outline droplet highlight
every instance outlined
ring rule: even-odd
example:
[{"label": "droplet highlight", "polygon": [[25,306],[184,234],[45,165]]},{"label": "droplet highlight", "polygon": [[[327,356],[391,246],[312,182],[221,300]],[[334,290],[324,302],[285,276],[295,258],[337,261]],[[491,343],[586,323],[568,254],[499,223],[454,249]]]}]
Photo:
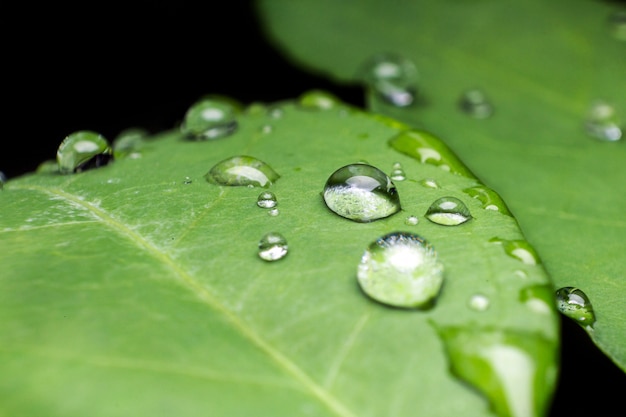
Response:
[{"label": "droplet highlight", "polygon": [[191,105],[185,114],[180,130],[186,139],[198,141],[209,140],[213,140],[226,137],[234,133],[238,127],[236,107],[229,101],[217,98],[203,98]]},{"label": "droplet highlight", "polygon": [[449,226],[455,226],[466,222],[472,219],[470,212],[466,205],[459,199],[455,197],[442,197],[433,202],[426,212],[425,217],[432,222],[440,225]]},{"label": "droplet highlight", "polygon": [[585,123],[585,128],[588,135],[599,140],[612,142],[620,140],[623,135],[622,127],[614,107],[606,101],[600,100],[596,100],[591,105],[587,113]]},{"label": "droplet highlight", "polygon": [[486,295],[482,294],[474,294],[469,298],[468,303],[469,308],[473,310],[481,312],[487,310],[490,304],[490,300]]},{"label": "droplet highlight", "polygon": [[260,187],[267,188],[281,176],[276,172],[266,163],[254,157],[242,155],[243,156],[234,156],[221,161],[214,165],[206,175],[205,173],[205,178],[208,182],[219,185],[232,186],[239,186]]},{"label": "droplet highlight", "polygon": [[369,164],[359,163],[344,166],[336,170],[327,180],[323,190],[323,199],[329,209],[340,216],[358,222],[368,222],[391,216],[401,210],[401,205],[397,190],[393,182],[383,171]]},{"label": "droplet highlight", "polygon": [[556,301],[558,310],[564,315],[577,322],[581,325],[589,329],[592,327],[596,320],[594,311],[591,303],[588,297],[581,289],[574,287],[562,287],[556,291]]},{"label": "droplet highlight", "polygon": [[275,261],[284,258],[288,252],[288,246],[287,241],[282,234],[275,232],[271,232],[264,235],[260,240],[258,244],[258,256],[265,261]]},{"label": "droplet highlight", "polygon": [[377,301],[390,306],[406,308],[424,308],[432,306],[443,284],[443,264],[437,259],[437,255],[431,244],[418,235],[406,232],[393,232],[380,237],[369,245],[362,256],[357,271],[358,282],[365,294]]},{"label": "droplet highlight", "polygon": [[493,113],[493,106],[485,93],[479,89],[470,89],[463,92],[459,98],[458,105],[462,112],[474,118],[483,119],[490,117]]},{"label": "droplet highlight", "polygon": [[104,166],[114,160],[113,151],[106,138],[96,132],[87,130],[77,131],[67,136],[60,145],[57,151],[57,161],[59,170],[62,174],[79,173],[87,170]]},{"label": "droplet highlight", "polygon": [[257,199],[257,205],[262,208],[274,208],[277,204],[277,199],[274,193],[267,191],[260,193]]},{"label": "droplet highlight", "polygon": [[388,103],[398,107],[405,107],[409,106],[415,102],[417,93],[418,73],[416,66],[412,61],[405,57],[398,54],[390,53],[381,53],[372,57],[364,63],[360,70],[359,78],[376,94]]}]

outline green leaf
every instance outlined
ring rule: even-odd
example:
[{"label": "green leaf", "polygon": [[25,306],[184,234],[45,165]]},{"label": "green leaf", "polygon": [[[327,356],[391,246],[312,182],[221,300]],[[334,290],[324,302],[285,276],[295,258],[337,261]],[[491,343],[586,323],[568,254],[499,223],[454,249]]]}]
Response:
[{"label": "green leaf", "polygon": [[[582,0],[501,2],[496,0],[423,2],[333,1],[296,2],[260,0],[257,7],[268,35],[282,52],[299,65],[343,83],[359,83],[362,64],[378,53],[397,53],[414,62],[419,73],[418,98],[413,106],[395,107],[368,91],[368,108],[439,135],[481,180],[504,198],[531,244],[537,249],[556,287],[582,288],[592,302],[597,321],[590,336],[596,345],[622,369],[626,371],[626,321],[623,316],[626,291],[625,209],[626,147],[623,140],[608,143],[589,136],[584,127],[587,110],[596,99],[612,103],[622,121],[626,120],[626,43],[620,30],[609,24],[620,6],[614,3]],[[481,88],[494,105],[493,116],[476,120],[459,110],[459,100],[464,90]]]},{"label": "green leaf", "polygon": [[[494,409],[502,416],[544,416],[554,390],[558,360],[558,314],[551,298],[552,286],[542,265],[508,256],[502,240],[525,240],[514,218],[505,212],[485,209],[484,202],[466,190],[478,187],[492,194],[455,158],[447,168],[429,162],[421,163],[388,145],[389,140],[403,134],[414,136],[406,124],[351,108],[314,91],[300,99],[270,105],[254,103],[237,116],[236,132],[216,140],[189,141],[176,129],[150,138],[137,150],[102,167],[63,176],[46,164],[36,173],[9,180],[0,193],[0,255],[3,273],[0,280],[0,415],[57,416],[257,415],[262,416],[451,416],[491,416]],[[368,298],[357,285],[357,267],[366,248],[379,237],[396,230],[416,234],[431,243],[444,269],[444,285],[431,308],[394,308]],[[338,216],[326,207],[321,193],[327,178],[339,167],[364,160],[388,173],[399,162],[408,179],[395,182],[402,206],[401,212],[363,224]],[[268,188],[216,185],[203,178],[216,163],[237,155],[248,155],[267,163],[279,176]],[[423,217],[432,202],[441,197],[456,197],[466,205],[473,218],[457,226],[441,226]],[[285,236],[290,250],[284,258],[269,263],[256,256],[259,239],[271,231]],[[279,212],[275,217],[256,204],[258,195],[268,190],[276,195]],[[435,137],[428,137],[423,144],[451,156],[451,151]],[[411,214],[420,220],[415,226],[404,222]],[[517,370],[513,379],[501,367]]]}]

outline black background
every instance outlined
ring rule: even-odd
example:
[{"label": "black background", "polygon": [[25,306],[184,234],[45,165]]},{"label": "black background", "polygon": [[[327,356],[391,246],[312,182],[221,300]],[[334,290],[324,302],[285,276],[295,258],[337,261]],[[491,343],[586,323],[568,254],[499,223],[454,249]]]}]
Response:
[{"label": "black background", "polygon": [[[3,75],[2,149],[0,153],[0,171],[10,178],[32,171],[44,160],[55,158],[57,147],[66,135],[80,129],[95,130],[111,140],[124,128],[136,126],[145,128],[154,133],[173,128],[194,100],[205,94],[224,94],[247,104],[254,101],[269,102],[292,98],[312,88],[327,89],[345,101],[359,106],[363,106],[363,94],[359,87],[341,85],[305,72],[293,66],[268,42],[256,17],[252,1],[206,2],[202,3],[155,1],[134,3],[132,7],[123,7],[101,2],[84,2],[83,6],[58,2],[42,5],[23,4],[4,7],[2,19]],[[588,336],[573,322],[564,318],[560,382],[554,398],[551,416],[622,416],[622,397],[626,392],[626,376],[590,342]]]}]

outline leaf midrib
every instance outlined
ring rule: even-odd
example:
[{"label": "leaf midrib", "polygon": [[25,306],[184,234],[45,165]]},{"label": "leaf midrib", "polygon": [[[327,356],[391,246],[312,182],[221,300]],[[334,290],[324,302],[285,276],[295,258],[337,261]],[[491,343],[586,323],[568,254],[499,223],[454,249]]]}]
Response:
[{"label": "leaf midrib", "polygon": [[11,188],[40,192],[49,195],[62,198],[72,204],[79,206],[88,211],[102,223],[119,235],[127,239],[161,263],[171,269],[183,287],[195,294],[205,305],[226,319],[234,329],[266,355],[297,382],[303,386],[305,392],[309,392],[337,416],[344,417],[355,417],[357,416],[329,392],[317,383],[298,366],[258,334],[243,320],[227,308],[203,285],[199,282],[188,272],[177,264],[175,260],[141,235],[110,215],[104,210],[59,188],[46,188],[34,185],[23,186],[19,185]]}]

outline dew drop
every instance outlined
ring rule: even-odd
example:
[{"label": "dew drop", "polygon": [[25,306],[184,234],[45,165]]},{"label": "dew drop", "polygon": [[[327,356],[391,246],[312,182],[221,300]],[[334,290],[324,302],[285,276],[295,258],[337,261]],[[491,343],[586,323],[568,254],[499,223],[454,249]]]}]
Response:
[{"label": "dew drop", "polygon": [[288,247],[287,240],[280,233],[274,232],[270,232],[263,236],[258,243],[258,256],[265,261],[275,261],[284,258],[288,252]]},{"label": "dew drop", "polygon": [[277,204],[277,199],[274,193],[267,191],[265,191],[260,193],[257,199],[257,205],[262,208],[274,208]]},{"label": "dew drop", "polygon": [[617,141],[621,139],[623,134],[616,112],[613,106],[602,100],[597,100],[593,102],[588,110],[585,122],[585,128],[588,135],[599,140],[606,141]]},{"label": "dew drop", "polygon": [[490,304],[490,301],[488,297],[483,294],[475,294],[470,297],[468,301],[468,305],[472,310],[479,311],[486,311]]},{"label": "dew drop", "polygon": [[219,162],[211,168],[209,172],[205,174],[205,178],[208,182],[219,185],[234,186],[262,187],[267,188],[280,177],[268,164],[256,158],[249,156],[241,155],[228,158]]},{"label": "dew drop", "polygon": [[439,293],[443,280],[443,265],[438,261],[436,253],[433,248],[426,240],[419,236],[408,232],[395,232],[384,235],[370,244],[362,256],[357,271],[357,278],[361,288],[367,295],[377,301],[394,307],[417,308],[430,307]]},{"label": "dew drop", "polygon": [[219,139],[230,135],[236,131],[238,125],[236,117],[237,110],[235,106],[230,102],[224,99],[216,98],[203,98],[191,105],[185,114],[180,130],[186,139],[198,141]]},{"label": "dew drop", "polygon": [[64,174],[77,173],[106,165],[113,160],[113,156],[112,149],[106,139],[98,133],[86,129],[81,131],[77,131],[67,136],[60,145],[57,151],[57,161],[60,172]]},{"label": "dew drop", "polygon": [[562,287],[556,291],[556,301],[558,310],[563,314],[589,329],[595,323],[595,314],[593,310],[592,305],[588,297],[581,289],[574,287]]},{"label": "dew drop", "polygon": [[501,244],[504,250],[507,255],[520,261],[528,265],[536,265],[542,263],[538,255],[532,246],[525,240],[520,239],[518,240],[509,240],[497,238],[493,238],[489,241]]},{"label": "dew drop", "polygon": [[475,118],[482,119],[490,117],[493,112],[493,107],[490,101],[483,91],[479,89],[470,89],[463,92],[458,103],[460,109],[466,114]]},{"label": "dew drop", "polygon": [[183,181],[184,182],[182,183],[187,185],[192,183],[192,179],[188,176],[186,176]]},{"label": "dew drop", "polygon": [[280,213],[278,208],[275,207],[268,210],[268,215],[275,217],[279,215]]},{"label": "dew drop", "polygon": [[410,215],[412,216],[408,216],[405,220],[405,224],[410,225],[417,225],[419,220],[416,216]]},{"label": "dew drop", "polygon": [[457,198],[453,197],[442,197],[433,202],[426,212],[424,216],[434,223],[447,226],[452,226],[459,225],[468,221],[473,218],[472,217],[469,210],[463,202]]},{"label": "dew drop", "polygon": [[261,126],[259,130],[260,130],[260,132],[264,134],[268,134],[272,132],[273,131],[273,127],[270,125],[266,124],[266,125]]},{"label": "dew drop", "polygon": [[379,169],[369,164],[359,163],[344,166],[335,171],[328,179],[323,190],[323,197],[327,207],[338,215],[357,222],[368,222],[390,216],[401,210],[400,200],[395,186],[390,178]]},{"label": "dew drop", "polygon": [[148,136],[148,132],[144,129],[140,128],[129,128],[120,132],[112,142],[113,153],[116,158],[120,158],[129,157],[133,158],[137,156],[145,144],[145,141]]},{"label": "dew drop", "polygon": [[626,10],[615,10],[609,15],[608,22],[610,30],[614,38],[620,41],[626,41]]},{"label": "dew drop", "polygon": [[281,119],[284,115],[284,111],[282,108],[278,107],[273,107],[268,110],[268,116],[273,119]]},{"label": "dew drop", "polygon": [[372,57],[364,63],[360,70],[359,78],[371,89],[383,99],[393,105],[399,107],[405,107],[411,105],[415,101],[417,90],[418,71],[414,63],[410,60],[400,55],[391,53],[380,53]]},{"label": "dew drop", "polygon": [[420,181],[419,180],[419,184],[427,188],[435,189],[440,188],[440,187],[436,180],[432,179],[424,179]]},{"label": "dew drop", "polygon": [[404,170],[401,164],[399,163],[395,163],[392,168],[391,175],[390,173],[390,178],[394,181],[402,181],[406,180],[406,175]]},{"label": "dew drop", "polygon": [[547,285],[535,285],[521,289],[519,299],[523,303],[532,311],[539,314],[549,314],[554,310],[553,291],[551,286]]},{"label": "dew drop", "polygon": [[301,95],[298,100],[298,104],[300,108],[314,110],[329,110],[337,107],[341,105],[341,101],[336,97],[330,93],[325,91],[319,90],[311,90]]},{"label": "dew drop", "polygon": [[480,201],[485,209],[489,210],[497,211],[504,215],[512,216],[508,208],[500,196],[494,191],[482,185],[479,185],[464,189],[463,192],[471,197],[476,199]]}]

